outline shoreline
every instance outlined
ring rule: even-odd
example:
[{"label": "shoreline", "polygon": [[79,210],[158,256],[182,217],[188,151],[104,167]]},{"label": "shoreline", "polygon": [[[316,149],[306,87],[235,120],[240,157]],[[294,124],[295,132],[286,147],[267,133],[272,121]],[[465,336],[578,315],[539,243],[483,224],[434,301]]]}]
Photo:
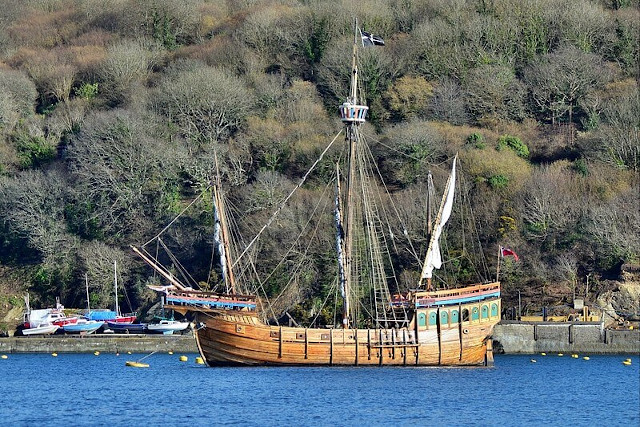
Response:
[{"label": "shoreline", "polygon": [[[495,326],[493,334],[493,354],[534,354],[544,352],[603,354],[640,354],[640,329],[604,329],[600,323],[590,322],[545,322],[503,321]],[[113,334],[27,336],[0,337],[0,354],[18,353],[93,353],[97,351],[105,353],[146,353],[159,351],[166,352],[198,353],[193,332],[182,335]]]}]

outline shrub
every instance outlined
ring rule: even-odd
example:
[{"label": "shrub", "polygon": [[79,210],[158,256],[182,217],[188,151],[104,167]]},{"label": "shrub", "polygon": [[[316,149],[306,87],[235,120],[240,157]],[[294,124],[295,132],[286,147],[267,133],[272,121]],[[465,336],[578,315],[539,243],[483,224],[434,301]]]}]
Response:
[{"label": "shrub", "polygon": [[486,145],[484,136],[480,133],[476,132],[474,132],[467,137],[467,144],[472,144],[475,148],[480,149],[484,149]]},{"label": "shrub", "polygon": [[489,185],[494,189],[498,189],[503,188],[507,186],[509,182],[509,178],[506,176],[501,174],[497,174],[490,177],[488,180]]},{"label": "shrub", "polygon": [[530,154],[527,145],[522,142],[519,138],[509,135],[504,135],[499,138],[498,143],[497,150],[500,151],[506,147],[511,149],[520,157],[524,158],[528,158]]},{"label": "shrub", "polygon": [[89,101],[93,100],[98,94],[98,83],[91,84],[89,83],[83,83],[80,87],[75,89],[74,92],[76,96],[85,99]]},{"label": "shrub", "polygon": [[580,158],[575,161],[572,166],[572,169],[582,176],[586,176],[589,174],[587,165],[584,159]]},{"label": "shrub", "polygon": [[54,146],[47,141],[43,136],[34,136],[24,133],[20,133],[15,138],[16,145],[21,166],[25,168],[38,166],[54,158],[56,154],[56,150]]}]

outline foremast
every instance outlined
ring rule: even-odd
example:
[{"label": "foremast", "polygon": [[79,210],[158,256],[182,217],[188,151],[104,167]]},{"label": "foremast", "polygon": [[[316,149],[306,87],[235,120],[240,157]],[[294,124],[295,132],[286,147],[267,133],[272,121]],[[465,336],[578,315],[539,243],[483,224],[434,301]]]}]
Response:
[{"label": "foremast", "polygon": [[237,294],[237,291],[232,266],[233,266],[230,251],[230,242],[229,229],[227,223],[221,189],[221,183],[218,165],[217,155],[215,156],[216,172],[216,176],[213,188],[214,218],[215,223],[214,228],[214,240],[217,246],[223,281],[225,286],[225,290],[227,294]]},{"label": "foremast", "polygon": [[[368,107],[360,104],[357,94],[358,80],[357,55],[358,34],[356,21],[354,31],[354,40],[352,54],[352,68],[349,97],[339,108],[342,121],[345,125],[345,132],[349,147],[348,169],[344,202],[344,219],[340,213],[340,193],[336,199],[336,209],[338,258],[340,275],[341,293],[343,297],[343,312],[342,325],[345,329],[350,327],[350,296],[352,284],[353,243],[354,235],[354,190],[356,175],[355,169],[356,165],[356,152],[359,139],[359,126],[366,121]],[[338,194],[340,189],[338,184]]]}]

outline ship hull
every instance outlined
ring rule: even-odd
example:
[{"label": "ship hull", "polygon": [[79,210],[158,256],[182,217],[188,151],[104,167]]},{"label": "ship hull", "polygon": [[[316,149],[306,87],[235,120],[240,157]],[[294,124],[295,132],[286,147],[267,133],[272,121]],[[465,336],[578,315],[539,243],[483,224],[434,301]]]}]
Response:
[{"label": "ship hull", "polygon": [[[255,316],[249,316],[239,312],[220,311],[196,312],[196,341],[202,357],[209,366],[240,365],[351,365],[450,366],[482,366],[491,365],[493,361],[490,340],[494,325],[499,321],[498,311],[495,315],[456,323],[451,322],[451,310],[466,307],[462,306],[450,309],[438,308],[419,310],[410,327],[389,329],[333,329],[305,328],[265,325]],[[468,306],[470,312],[475,308],[482,313],[482,306],[499,306],[499,299]]]}]

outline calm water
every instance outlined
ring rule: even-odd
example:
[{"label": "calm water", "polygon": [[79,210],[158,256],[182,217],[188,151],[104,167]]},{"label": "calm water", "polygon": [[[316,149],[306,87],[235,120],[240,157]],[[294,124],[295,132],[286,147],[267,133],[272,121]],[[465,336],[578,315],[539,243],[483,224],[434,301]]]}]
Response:
[{"label": "calm water", "polygon": [[[178,355],[156,354],[146,359],[151,368],[141,369],[125,367],[125,361],[139,359],[143,355],[99,355],[61,354],[55,358],[50,355],[10,354],[8,359],[0,359],[0,425],[107,425],[111,426],[166,425],[211,425],[218,424],[286,426],[315,425],[507,425],[640,426],[639,356],[591,356],[589,361],[564,356],[497,356],[495,368],[208,368],[194,363],[195,355],[190,353],[188,362],[180,362]],[[633,358],[631,367],[620,363],[627,357]]]}]

